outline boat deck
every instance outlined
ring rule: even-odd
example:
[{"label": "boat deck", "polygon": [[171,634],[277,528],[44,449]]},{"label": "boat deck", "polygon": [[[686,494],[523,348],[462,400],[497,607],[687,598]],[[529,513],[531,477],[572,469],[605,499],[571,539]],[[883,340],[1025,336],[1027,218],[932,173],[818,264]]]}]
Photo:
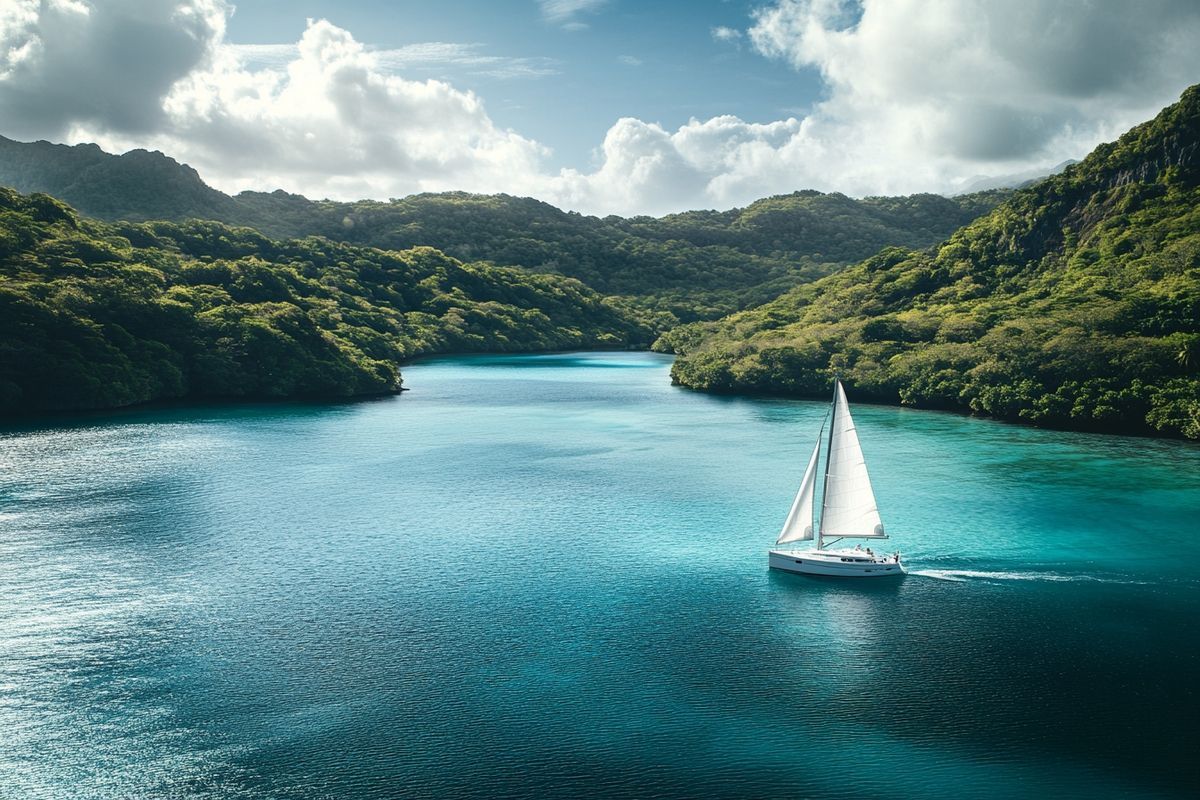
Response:
[{"label": "boat deck", "polygon": [[774,569],[812,575],[865,577],[901,576],[907,572],[898,555],[868,554],[863,551],[851,550],[781,550],[771,549],[769,553],[769,566]]},{"label": "boat deck", "polygon": [[869,553],[864,550],[845,549],[831,550],[794,550],[772,549],[771,552],[789,556],[801,556],[815,560],[855,564],[891,564],[898,563],[898,557],[893,554]]}]

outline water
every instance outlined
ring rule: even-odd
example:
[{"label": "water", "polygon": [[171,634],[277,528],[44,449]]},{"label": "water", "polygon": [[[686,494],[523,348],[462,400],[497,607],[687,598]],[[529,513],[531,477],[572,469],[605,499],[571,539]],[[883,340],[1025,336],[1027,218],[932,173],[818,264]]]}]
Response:
[{"label": "water", "polygon": [[733,797],[1173,797],[1196,791],[1200,585],[1192,556],[1200,515],[1200,448],[1187,443],[1047,432],[955,416],[859,405],[855,413],[887,526],[915,573],[901,582],[866,585],[767,572],[764,554],[786,512],[825,407],[820,403],[713,398],[670,387],[667,359],[647,353],[455,358],[407,368],[405,396],[366,403],[143,410],[7,427],[0,435],[0,798],[25,798]]}]

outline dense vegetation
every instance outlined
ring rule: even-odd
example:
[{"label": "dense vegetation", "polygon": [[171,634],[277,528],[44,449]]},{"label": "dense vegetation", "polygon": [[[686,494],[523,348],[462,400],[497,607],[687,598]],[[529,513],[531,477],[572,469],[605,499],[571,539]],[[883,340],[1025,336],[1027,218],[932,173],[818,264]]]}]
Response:
[{"label": "dense vegetation", "polygon": [[723,291],[753,295],[754,288],[771,281],[795,283],[824,273],[834,266],[858,260],[889,244],[920,246],[931,244],[993,207],[1007,194],[995,192],[950,199],[935,195],[855,200],[842,195],[806,191],[759,201],[742,210],[689,212],[658,218],[593,217],[562,211],[541,201],[504,195],[424,194],[389,202],[313,203],[294,196],[243,193],[236,199],[257,209],[259,216],[287,221],[288,233],[313,232],[333,238],[398,249],[422,245],[434,246],[456,257],[559,273],[579,278],[598,290],[612,295],[653,296],[674,292],[689,295]]},{"label": "dense vegetation", "polygon": [[930,408],[960,409],[1039,424],[1083,429],[1151,432],[1200,438],[1200,87],[1191,87],[1177,104],[1057,175],[1027,189],[925,253],[891,247],[846,270],[794,290],[761,307],[716,322],[685,325],[665,335],[658,345],[681,353],[672,374],[682,385],[709,390],[824,396],[835,371],[852,387],[856,397]]},{"label": "dense vegetation", "polygon": [[395,252],[338,243],[317,237],[275,242],[249,229],[202,222],[106,224],[79,218],[71,209],[46,195],[25,196],[0,188],[0,412],[110,407],[158,399],[189,397],[351,396],[399,390],[399,362],[423,353],[645,346],[652,334],[629,313],[573,279],[460,262],[428,247]]},{"label": "dense vegetation", "polygon": [[194,171],[158,153],[106,154],[97,147],[0,142],[0,182],[57,193],[109,222],[90,221],[47,196],[0,191],[0,411],[113,406],[172,396],[343,396],[397,390],[399,362],[423,353],[643,345],[661,331],[658,347],[681,353],[672,375],[681,384],[705,390],[823,396],[835,371],[864,399],[969,411],[1045,425],[1200,437],[1200,89],[1193,88],[1173,107],[1059,174],[1027,189],[947,199],[931,195],[855,200],[836,194],[797,192],[729,211],[698,211],[658,218],[588,217],[507,195],[430,194],[385,202],[316,202],[281,192],[225,195],[206,186]]},{"label": "dense vegetation", "polygon": [[602,293],[626,297],[633,304],[659,315],[661,325],[716,317],[766,302],[790,288],[872,254],[888,244],[924,248],[1000,203],[1007,193],[996,191],[950,199],[935,195],[857,199],[809,191],[759,201],[742,210],[689,212],[660,218],[595,217],[566,212],[538,200],[501,195],[425,194],[387,202],[316,202],[280,191],[269,193],[244,192],[232,198],[205,185],[195,171],[159,153],[136,150],[120,156],[108,155],[93,145],[67,146],[0,139],[0,182],[26,192],[44,192],[63,199],[84,213],[106,220],[210,219],[255,229],[276,239],[318,235],[337,241],[395,250],[429,245],[463,261],[479,261],[578,278]]}]

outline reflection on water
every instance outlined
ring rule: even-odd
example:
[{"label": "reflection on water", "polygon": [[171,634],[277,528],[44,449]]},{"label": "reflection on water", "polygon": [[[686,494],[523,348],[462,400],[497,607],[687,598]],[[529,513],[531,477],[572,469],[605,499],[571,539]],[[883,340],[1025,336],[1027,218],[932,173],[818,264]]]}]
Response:
[{"label": "reflection on water", "polygon": [[853,584],[766,571],[766,551],[785,515],[826,403],[710,398],[669,386],[666,358],[649,354],[590,354],[442,359],[407,368],[405,396],[358,404],[149,409],[23,424],[0,434],[0,796],[287,798],[427,796],[780,796],[837,797],[1189,796],[1199,780],[1190,754],[1198,703],[1187,687],[1199,656],[1200,583],[1185,563],[1160,557],[1189,548],[1200,509],[1200,449],[1184,443],[1052,433],[941,414],[860,405],[855,414],[887,526],[913,572],[903,580]]}]

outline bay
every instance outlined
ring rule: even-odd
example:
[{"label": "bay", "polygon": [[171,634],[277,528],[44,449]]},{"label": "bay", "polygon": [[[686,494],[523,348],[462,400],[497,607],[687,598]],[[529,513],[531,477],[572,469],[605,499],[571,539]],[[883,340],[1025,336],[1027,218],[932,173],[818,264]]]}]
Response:
[{"label": "bay", "polygon": [[448,358],[407,367],[405,395],[362,403],[163,408],[29,421],[0,429],[0,798],[579,797],[899,797],[1184,797],[1196,792],[1200,589],[1190,555],[1200,524],[1200,447],[1183,442],[1044,431],[946,414],[855,404],[855,416],[891,541],[913,570],[903,581],[868,586],[768,572],[765,553],[786,513],[826,403],[704,396],[669,386],[669,358],[640,352]]}]

